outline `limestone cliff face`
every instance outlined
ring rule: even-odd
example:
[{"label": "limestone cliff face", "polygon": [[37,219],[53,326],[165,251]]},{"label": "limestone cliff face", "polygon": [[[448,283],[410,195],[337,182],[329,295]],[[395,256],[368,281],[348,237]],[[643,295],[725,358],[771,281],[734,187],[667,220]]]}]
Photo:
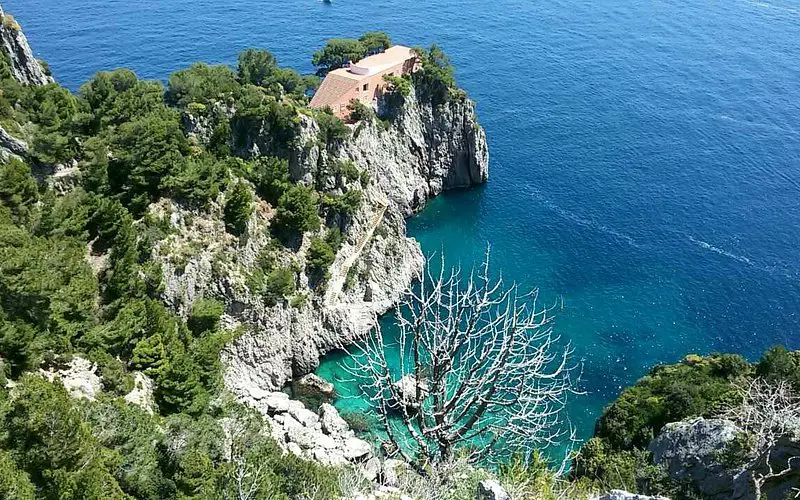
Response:
[{"label": "limestone cliff face", "polygon": [[[467,187],[483,183],[488,179],[489,156],[485,133],[477,121],[473,102],[467,99],[453,100],[440,106],[434,106],[421,100],[413,92],[390,110],[388,103],[382,102],[379,107],[382,114],[391,116],[387,129],[377,120],[363,122],[356,126],[351,139],[333,154],[318,147],[306,148],[296,151],[292,167],[295,178],[308,181],[316,174],[318,169],[332,159],[348,159],[371,174],[384,194],[405,217],[421,209],[429,198],[449,189]],[[305,120],[303,124],[305,137],[310,137],[317,132],[313,120]]]},{"label": "limestone cliff face", "polygon": [[[335,178],[326,173],[328,165],[348,159],[358,168],[371,174],[369,185],[361,186],[364,202],[346,224],[345,241],[329,271],[331,275],[324,295],[306,288],[307,283],[300,283],[300,292],[309,294],[306,305],[267,304],[262,297],[253,295],[246,285],[246,275],[261,250],[268,244],[268,228],[274,209],[264,202],[259,205],[244,238],[238,241],[226,233],[220,217],[200,217],[167,202],[153,208],[163,217],[168,217],[176,231],[159,246],[154,255],[162,264],[166,286],[164,300],[184,314],[198,296],[212,296],[225,301],[228,326],[241,328],[241,334],[223,352],[226,386],[242,400],[255,404],[260,393],[277,389],[292,378],[314,371],[321,355],[352,343],[375,325],[378,316],[390,310],[423,269],[424,258],[417,242],[406,236],[405,218],[422,208],[427,200],[446,189],[480,184],[488,178],[488,151],[484,132],[477,123],[473,105],[469,100],[454,101],[437,108],[421,103],[412,95],[395,110],[396,114],[388,128],[376,120],[355,125],[351,138],[333,147],[319,144],[319,126],[313,118],[302,114],[297,145],[290,153],[291,175],[301,183],[320,182],[335,193]],[[281,256],[281,263],[303,266],[311,235],[307,235],[297,250]],[[269,149],[268,137],[255,132],[248,142],[249,155],[256,156]],[[186,262],[176,262],[175,248],[195,248]],[[213,211],[222,209],[222,199]]]},{"label": "limestone cliff face", "polygon": [[54,82],[52,77],[47,75],[33,54],[26,37],[12,16],[5,14],[0,6],[0,43],[5,53],[9,55],[12,75],[19,82],[26,85],[43,85]]}]

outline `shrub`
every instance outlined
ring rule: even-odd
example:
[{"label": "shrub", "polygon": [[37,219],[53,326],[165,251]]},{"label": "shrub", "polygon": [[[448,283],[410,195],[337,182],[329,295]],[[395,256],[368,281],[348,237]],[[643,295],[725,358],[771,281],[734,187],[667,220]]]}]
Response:
[{"label": "shrub", "polygon": [[343,121],[325,110],[316,114],[316,119],[319,126],[319,138],[322,143],[329,146],[345,141],[350,135],[350,129],[345,125]]},{"label": "shrub", "polygon": [[399,95],[404,98],[410,95],[412,87],[410,78],[405,76],[396,76],[387,74],[383,77],[387,84],[386,90],[390,93]]},{"label": "shrub", "polygon": [[187,326],[196,337],[208,332],[216,331],[219,326],[220,318],[224,311],[224,305],[220,302],[214,299],[200,298],[192,306],[191,314],[187,322]]},{"label": "shrub", "polygon": [[350,120],[355,122],[362,121],[369,121],[375,118],[375,112],[368,106],[356,99],[352,99],[347,107],[349,114]]},{"label": "shrub", "polygon": [[300,186],[291,186],[279,199],[278,206],[274,220],[275,227],[278,233],[282,235],[300,234],[304,232],[316,230],[320,224],[317,208],[318,199],[316,194],[311,188]]},{"label": "shrub", "polygon": [[438,46],[434,44],[427,51],[423,49],[416,49],[417,54],[421,61],[421,69],[412,74],[412,79],[422,96],[436,106],[446,103],[450,100],[452,92],[456,87],[453,68],[448,58]]},{"label": "shrub", "polygon": [[264,293],[267,304],[274,305],[284,298],[293,295],[296,289],[295,276],[295,270],[288,268],[278,268],[273,270],[266,276],[264,286]]},{"label": "shrub", "polygon": [[309,250],[308,250],[306,267],[309,274],[319,280],[327,279],[328,269],[335,259],[335,252],[328,242],[319,238],[313,238]]},{"label": "shrub", "polygon": [[361,190],[349,190],[343,195],[339,196],[325,195],[322,203],[325,208],[336,212],[345,216],[349,216],[355,213],[360,208],[363,201],[363,196]]},{"label": "shrub", "polygon": [[260,86],[264,85],[277,69],[277,63],[273,55],[267,51],[249,48],[240,53],[238,60],[238,76],[241,83],[256,85]]},{"label": "shrub", "polygon": [[226,228],[233,234],[239,235],[245,231],[247,223],[253,211],[252,198],[250,191],[244,183],[238,182],[231,190],[226,201],[224,209],[224,219],[226,224]]},{"label": "shrub", "polygon": [[227,65],[210,65],[203,63],[195,63],[189,68],[178,71],[169,76],[166,98],[169,103],[176,106],[185,107],[192,103],[208,104],[237,92],[240,87],[234,72]]},{"label": "shrub", "polygon": [[256,159],[251,168],[249,178],[254,184],[259,195],[273,205],[276,205],[282,196],[290,186],[288,161],[286,160],[271,156],[266,156]]}]

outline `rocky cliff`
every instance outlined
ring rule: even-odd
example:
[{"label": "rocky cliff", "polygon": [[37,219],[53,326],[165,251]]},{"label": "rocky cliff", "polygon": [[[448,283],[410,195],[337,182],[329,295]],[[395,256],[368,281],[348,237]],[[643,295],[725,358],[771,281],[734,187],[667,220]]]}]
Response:
[{"label": "rocky cliff", "polygon": [[[337,176],[330,172],[330,166],[348,160],[361,171],[369,173],[369,184],[360,185],[364,202],[345,224],[345,241],[336,256],[324,294],[312,293],[308,283],[300,283],[300,297],[307,295],[306,304],[268,304],[262,296],[250,292],[246,278],[261,252],[270,244],[269,227],[274,208],[260,201],[244,237],[236,239],[225,231],[220,214],[224,198],[211,211],[211,216],[189,212],[166,200],[152,208],[153,215],[169,221],[174,233],[162,242],[154,252],[164,271],[165,287],[164,300],[176,310],[185,314],[198,296],[215,297],[226,304],[225,322],[242,333],[223,352],[226,386],[242,400],[255,405],[261,393],[278,389],[292,378],[309,373],[318,366],[320,355],[352,343],[375,325],[378,316],[389,310],[423,269],[424,261],[418,242],[405,236],[405,218],[422,208],[427,200],[445,190],[482,183],[488,178],[488,150],[484,132],[477,123],[473,103],[465,99],[451,101],[438,107],[419,101],[413,93],[395,108],[391,121],[365,120],[352,126],[350,138],[333,146],[319,142],[320,125],[312,116],[299,114],[299,133],[289,154],[291,176],[300,183],[322,185],[323,191],[337,193]],[[311,236],[307,234],[296,250],[279,254],[280,265],[303,267]],[[247,142],[247,154],[254,158],[269,150],[270,134],[254,130]]]},{"label": "rocky cliff", "polygon": [[9,54],[9,60],[12,76],[21,83],[27,85],[43,85],[54,82],[52,77],[46,74],[40,63],[34,56],[26,38],[19,25],[11,15],[5,13],[0,6],[0,43],[5,54]]}]

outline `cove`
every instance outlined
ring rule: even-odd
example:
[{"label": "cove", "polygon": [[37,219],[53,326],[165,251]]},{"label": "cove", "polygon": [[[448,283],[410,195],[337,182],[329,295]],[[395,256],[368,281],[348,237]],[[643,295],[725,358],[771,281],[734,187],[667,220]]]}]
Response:
[{"label": "cove", "polygon": [[[182,0],[142,3],[96,0],[74,3],[48,0],[7,0],[2,6],[19,19],[38,56],[48,60],[57,79],[74,91],[96,71],[128,66],[144,78],[165,79],[169,73],[198,60],[233,63],[239,50],[251,46],[268,48],[285,64],[310,73],[310,54],[331,37],[357,35],[371,29],[385,29],[397,42],[412,45],[441,44],[456,65],[458,82],[478,104],[478,116],[489,137],[491,156],[490,181],[484,188],[442,195],[410,222],[410,232],[428,253],[444,250],[449,260],[470,264],[491,242],[495,267],[518,282],[564,302],[554,325],[584,361],[584,395],[573,399],[568,413],[585,438],[604,405],[656,363],[677,361],[689,352],[736,351],[752,359],[774,343],[799,349],[800,303],[800,104],[800,13],[790,1],[753,2],[744,0],[706,2],[602,0],[558,0],[541,4],[515,0],[446,2],[399,0],[391,4],[354,0],[326,5],[316,1]],[[336,358],[328,358],[319,373],[335,368]],[[339,404],[356,404],[358,400],[343,398]]]}]

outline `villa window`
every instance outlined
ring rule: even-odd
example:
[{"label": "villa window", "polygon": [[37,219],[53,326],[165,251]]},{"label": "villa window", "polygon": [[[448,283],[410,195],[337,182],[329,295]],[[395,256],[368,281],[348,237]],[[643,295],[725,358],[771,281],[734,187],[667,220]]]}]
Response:
[{"label": "villa window", "polygon": [[367,91],[368,89],[368,83],[365,83],[363,86],[363,91]]}]

